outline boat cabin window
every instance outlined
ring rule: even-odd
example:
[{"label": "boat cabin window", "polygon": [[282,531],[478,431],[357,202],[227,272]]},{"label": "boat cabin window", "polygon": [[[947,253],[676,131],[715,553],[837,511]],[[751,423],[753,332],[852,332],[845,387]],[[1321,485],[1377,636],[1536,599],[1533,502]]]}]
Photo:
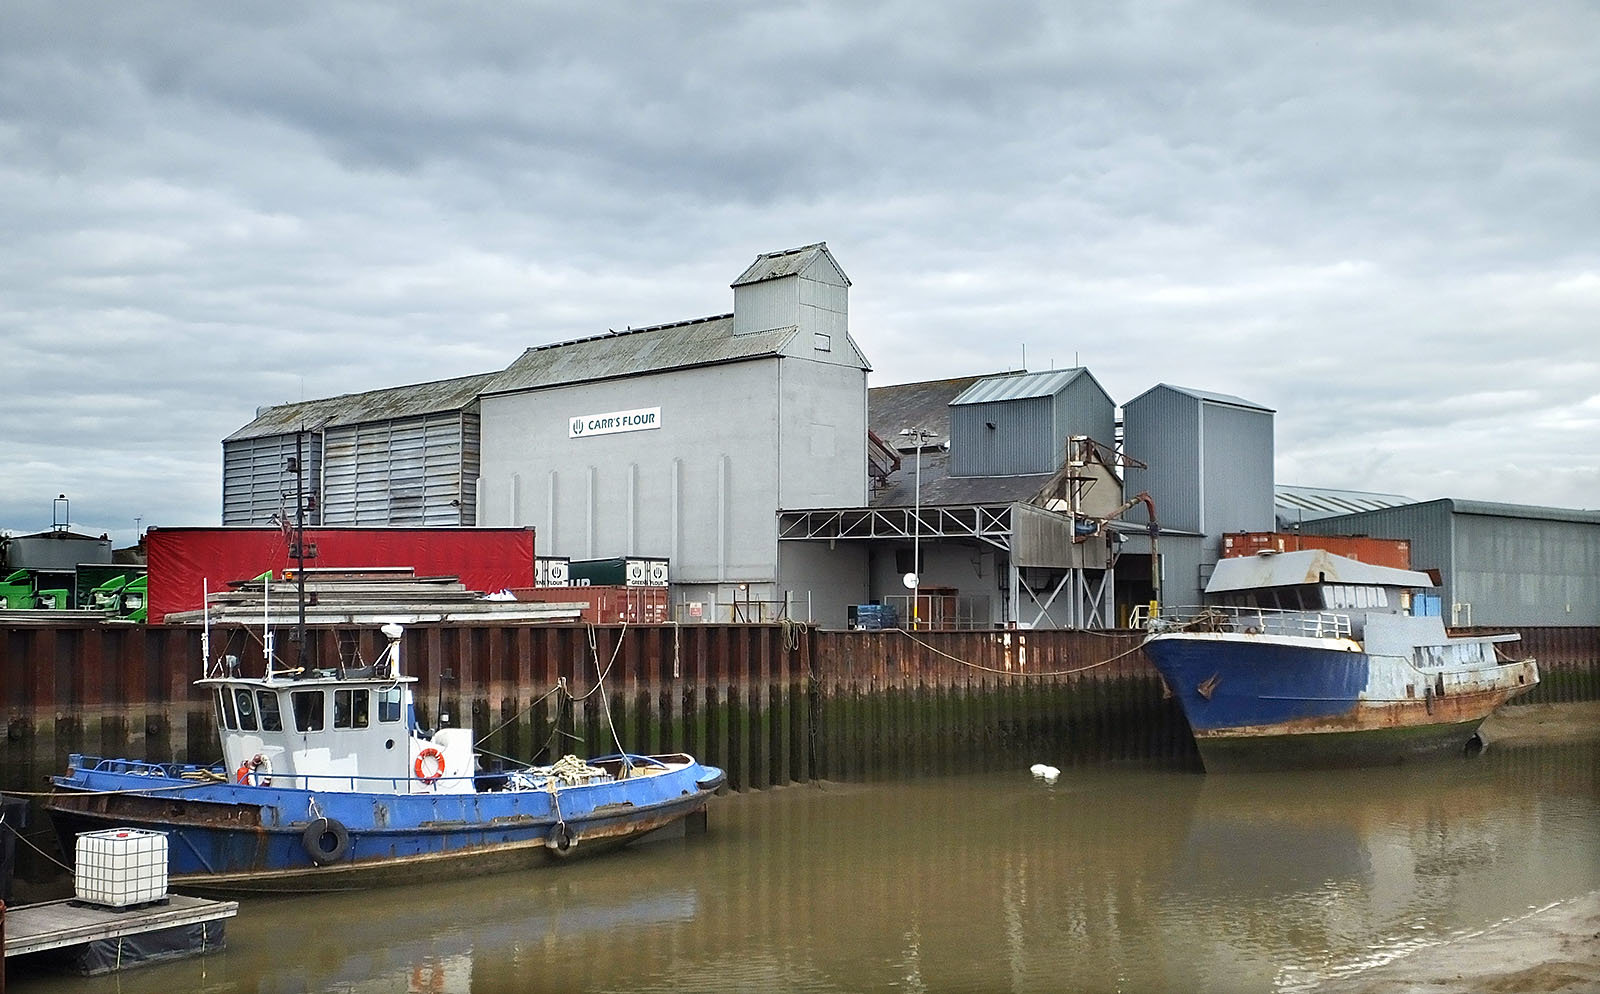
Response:
[{"label": "boat cabin window", "polygon": [[231,692],[224,688],[219,688],[216,692],[219,724],[223,727],[232,730],[238,730],[238,723],[235,711]]},{"label": "boat cabin window", "polygon": [[378,707],[378,721],[383,722],[398,722],[401,717],[401,692],[399,686],[382,689],[377,693]]},{"label": "boat cabin window", "polygon": [[320,691],[295,691],[290,695],[296,728],[299,732],[322,731],[325,725],[324,704],[324,693]]},{"label": "boat cabin window", "polygon": [[262,731],[283,731],[278,699],[276,692],[267,690],[257,690],[257,699]]},{"label": "boat cabin window", "polygon": [[1388,602],[1387,591],[1382,587],[1342,584],[1329,584],[1324,589],[1326,607],[1347,609],[1360,608],[1386,607]]},{"label": "boat cabin window", "polygon": [[335,690],[334,721],[334,728],[366,728],[369,724],[369,690]]},{"label": "boat cabin window", "polygon": [[234,697],[237,707],[239,729],[246,731],[257,731],[257,724],[254,706],[250,689],[239,688],[234,691]]}]

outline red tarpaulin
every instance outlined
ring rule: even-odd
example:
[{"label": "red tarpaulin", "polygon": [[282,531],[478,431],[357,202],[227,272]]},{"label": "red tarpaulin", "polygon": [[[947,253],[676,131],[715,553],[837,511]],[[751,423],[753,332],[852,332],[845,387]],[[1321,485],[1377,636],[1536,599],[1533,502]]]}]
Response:
[{"label": "red tarpaulin", "polygon": [[[534,585],[534,528],[418,528],[354,527],[305,529],[305,541],[316,549],[316,557],[305,560],[306,570],[373,567],[410,567],[418,577],[456,576],[470,590],[490,592]],[[232,581],[252,579],[271,569],[276,578],[297,565],[282,529],[274,527],[149,528],[146,536],[149,620],[157,624],[169,613],[201,609],[205,590],[226,590]]]}]

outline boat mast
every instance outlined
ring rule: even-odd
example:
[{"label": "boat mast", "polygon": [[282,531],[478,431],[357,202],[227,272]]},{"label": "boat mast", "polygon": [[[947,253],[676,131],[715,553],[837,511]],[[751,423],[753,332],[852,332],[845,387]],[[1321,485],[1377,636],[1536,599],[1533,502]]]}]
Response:
[{"label": "boat mast", "polygon": [[295,461],[296,483],[296,523],[295,546],[298,616],[295,638],[299,655],[298,664],[302,669],[306,666],[305,655],[306,626],[304,513],[305,507],[303,488],[303,441],[306,428],[303,419],[296,435],[296,456]]}]

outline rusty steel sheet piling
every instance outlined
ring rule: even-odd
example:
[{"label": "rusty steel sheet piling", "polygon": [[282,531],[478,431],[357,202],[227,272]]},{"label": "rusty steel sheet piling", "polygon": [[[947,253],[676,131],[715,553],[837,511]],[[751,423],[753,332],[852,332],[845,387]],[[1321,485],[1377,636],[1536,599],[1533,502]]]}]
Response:
[{"label": "rusty steel sheet piling", "polygon": [[[489,756],[508,766],[578,754],[687,752],[726,771],[731,790],[748,790],[814,780],[864,780],[1050,765],[1138,761],[1193,766],[1197,754],[1180,709],[1140,650],[1137,631],[826,631],[793,624],[661,625],[505,624],[416,624],[402,638],[403,669],[419,678],[415,695],[422,723],[471,724]],[[200,675],[200,630],[194,627],[75,623],[0,626],[0,789],[37,790],[45,776],[63,769],[69,752],[201,763],[216,760],[217,738],[211,703],[191,682]],[[1524,630],[1522,648],[1540,658],[1541,684],[1518,703],[1600,699],[1600,628]],[[377,657],[383,639],[376,631],[327,627],[308,630],[307,660],[323,669]],[[262,668],[260,630],[213,626],[212,655],[237,654],[246,672]],[[298,648],[280,639],[280,655],[293,665]]]}]

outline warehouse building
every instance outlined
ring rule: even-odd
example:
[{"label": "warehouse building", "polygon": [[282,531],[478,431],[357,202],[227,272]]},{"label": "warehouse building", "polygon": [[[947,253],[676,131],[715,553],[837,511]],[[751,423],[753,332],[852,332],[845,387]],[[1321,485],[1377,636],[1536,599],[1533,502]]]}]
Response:
[{"label": "warehouse building", "polygon": [[1357,535],[1410,541],[1413,568],[1437,574],[1441,585],[1432,593],[1441,597],[1446,622],[1458,626],[1600,626],[1600,512],[1448,499],[1440,499],[1306,521],[1301,527],[1306,535]]},{"label": "warehouse building", "polygon": [[871,366],[848,332],[848,278],[822,243],[761,255],[734,281],[732,313],[641,328],[530,349],[480,392],[483,445],[478,507],[481,524],[533,524],[541,554],[581,559],[617,556],[667,559],[680,616],[704,619],[807,617],[805,597],[850,598],[802,549],[780,558],[775,510],[787,506],[859,506],[866,501],[866,375]]}]

